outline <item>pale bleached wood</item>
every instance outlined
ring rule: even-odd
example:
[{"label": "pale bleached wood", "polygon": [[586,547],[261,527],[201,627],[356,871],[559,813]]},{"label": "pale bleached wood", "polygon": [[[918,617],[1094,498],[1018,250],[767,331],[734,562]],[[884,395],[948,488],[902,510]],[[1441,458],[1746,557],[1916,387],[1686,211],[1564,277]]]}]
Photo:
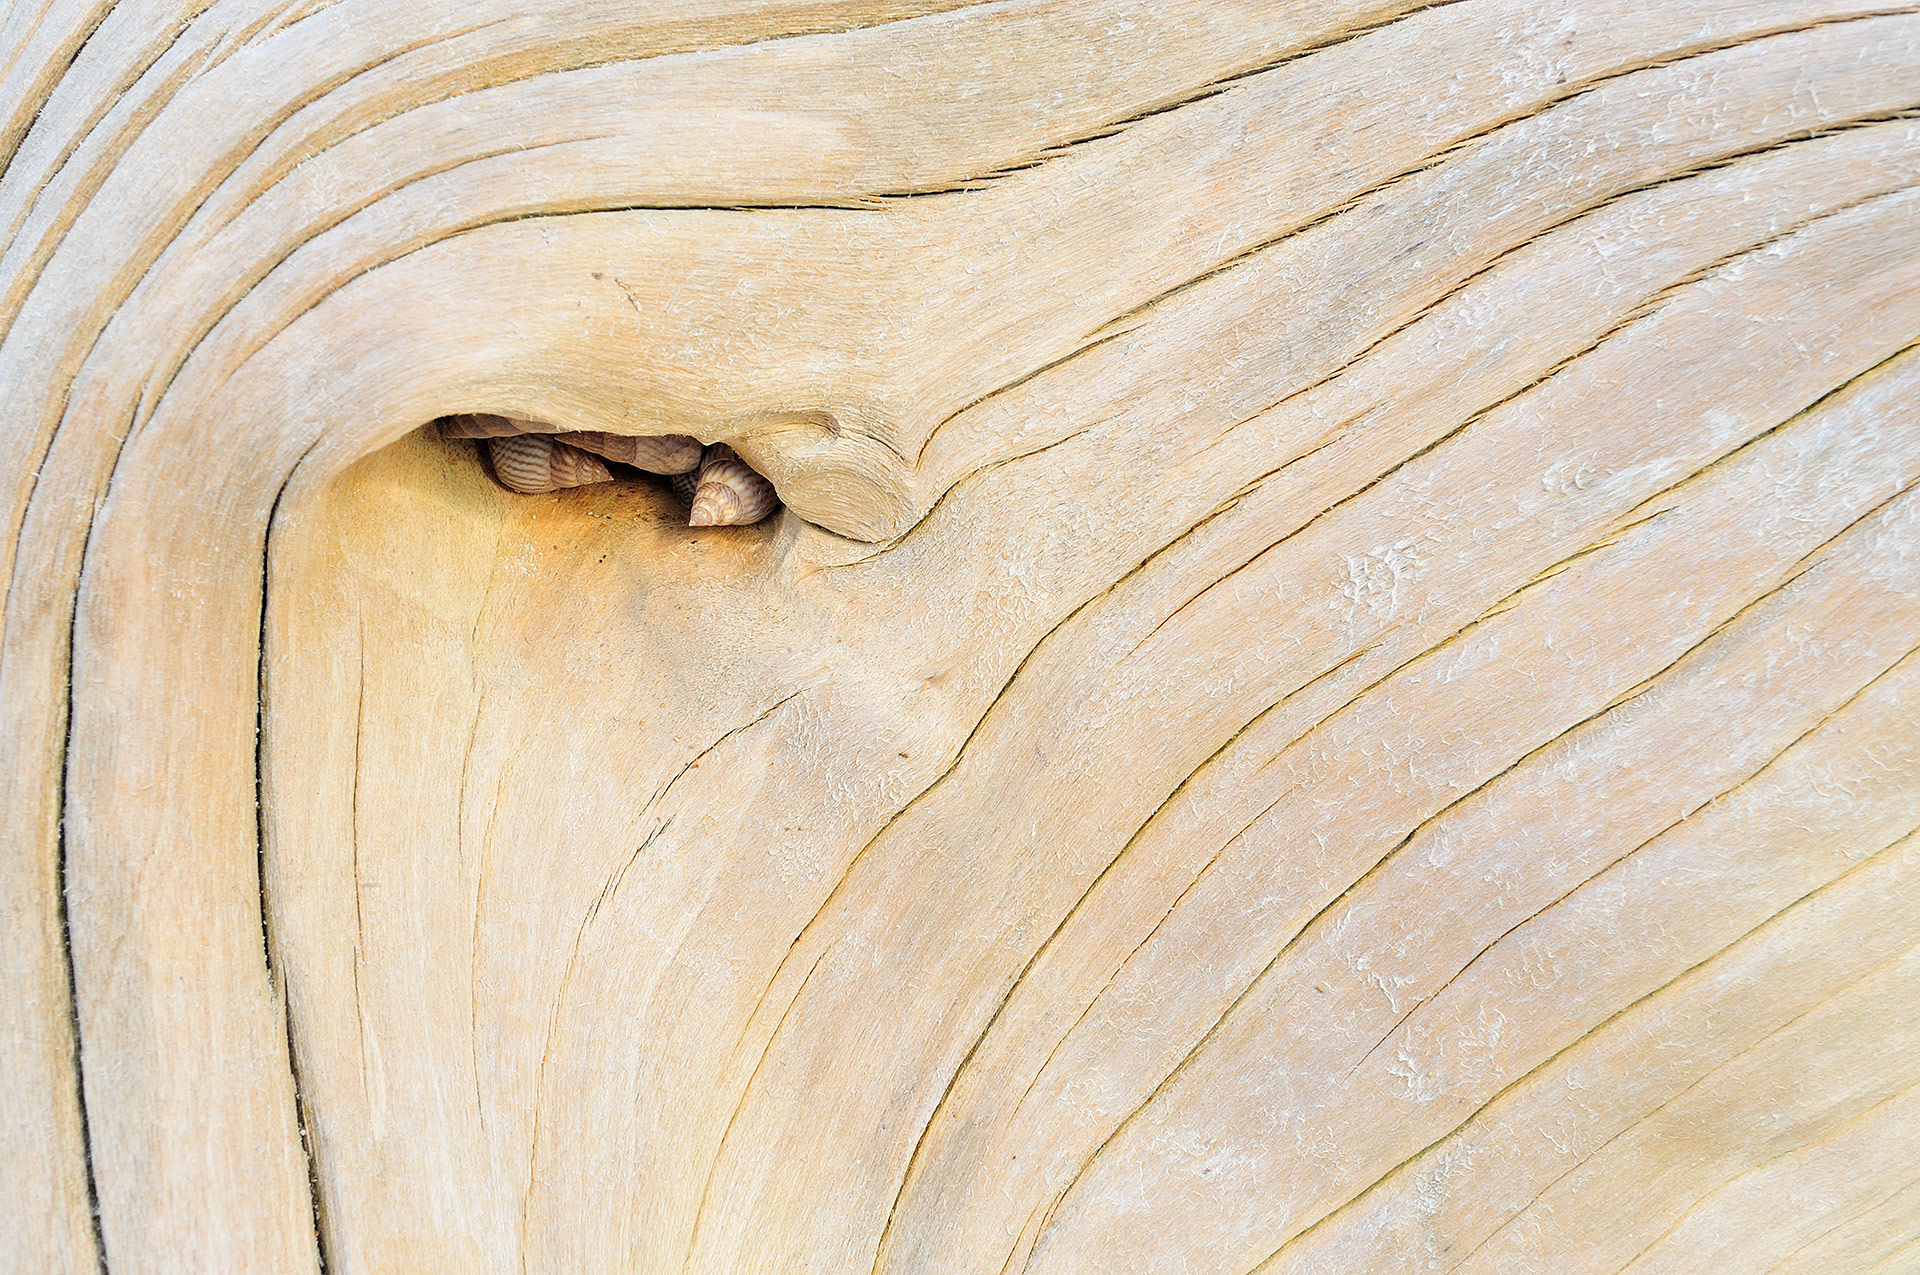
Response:
[{"label": "pale bleached wood", "polygon": [[[18,1203],[17,1265],[88,1266],[90,1177],[112,1266],[198,1269],[1115,1270],[1687,1269],[1736,1231],[1754,1260],[1897,1266],[1912,1230],[1897,1118],[1916,1063],[1913,694],[1920,463],[1914,14],[1846,3],[866,4],[402,8],[346,3],[114,9],[54,6],[0,81],[6,120],[33,118],[0,182],[0,383],[25,409],[1,438],[15,506],[5,635],[8,1149],[0,1199]],[[651,487],[515,498],[420,423],[464,409],[733,440],[790,504],[766,527],[703,536]],[[42,43],[81,51],[56,87],[34,64]],[[62,928],[70,928],[81,1056],[73,1057]]]},{"label": "pale bleached wood", "polygon": [[1907,1238],[1920,1232],[1920,1187],[1910,1184],[1860,1212],[1839,1218],[1835,1224],[1785,1255],[1771,1270],[1795,1275],[1824,1270],[1852,1270],[1897,1269],[1896,1262],[1911,1259],[1920,1242]]}]

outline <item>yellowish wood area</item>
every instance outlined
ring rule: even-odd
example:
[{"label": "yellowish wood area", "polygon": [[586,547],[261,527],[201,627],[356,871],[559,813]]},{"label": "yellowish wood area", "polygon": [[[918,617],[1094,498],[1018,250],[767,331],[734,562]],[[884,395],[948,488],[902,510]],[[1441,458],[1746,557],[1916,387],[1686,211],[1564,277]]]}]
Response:
[{"label": "yellowish wood area", "polygon": [[[0,476],[9,504],[0,699],[0,1268],[25,1271],[1264,1272],[1906,1272],[1920,1265],[1920,10],[1826,0],[1081,0],[594,3],[21,0],[0,11]],[[517,496],[426,422],[456,411],[732,443],[786,502],[758,527],[692,530],[667,490],[641,481]]]}]

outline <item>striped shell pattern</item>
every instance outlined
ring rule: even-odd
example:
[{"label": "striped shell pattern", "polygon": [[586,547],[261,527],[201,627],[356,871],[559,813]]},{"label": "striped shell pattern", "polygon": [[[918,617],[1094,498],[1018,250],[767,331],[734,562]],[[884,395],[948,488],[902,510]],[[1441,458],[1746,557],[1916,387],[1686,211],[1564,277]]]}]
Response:
[{"label": "striped shell pattern", "polygon": [[691,500],[689,525],[697,527],[710,526],[745,525],[758,522],[769,514],[777,503],[777,497],[770,482],[749,467],[726,444],[714,444],[706,449],[700,468],[698,481]]}]

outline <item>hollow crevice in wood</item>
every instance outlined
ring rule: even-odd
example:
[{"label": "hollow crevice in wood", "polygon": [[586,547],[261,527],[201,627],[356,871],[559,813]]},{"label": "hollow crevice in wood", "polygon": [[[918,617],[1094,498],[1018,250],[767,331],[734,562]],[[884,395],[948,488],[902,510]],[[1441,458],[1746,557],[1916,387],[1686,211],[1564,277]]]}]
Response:
[{"label": "hollow crevice in wood", "polygon": [[434,422],[445,439],[474,442],[487,460],[489,470],[503,487],[524,496],[606,484],[646,480],[669,491],[686,509],[690,527],[750,526],[765,520],[780,508],[776,488],[722,441],[704,445],[690,434],[629,435],[596,431],[573,431],[550,422],[488,414],[458,414]]}]

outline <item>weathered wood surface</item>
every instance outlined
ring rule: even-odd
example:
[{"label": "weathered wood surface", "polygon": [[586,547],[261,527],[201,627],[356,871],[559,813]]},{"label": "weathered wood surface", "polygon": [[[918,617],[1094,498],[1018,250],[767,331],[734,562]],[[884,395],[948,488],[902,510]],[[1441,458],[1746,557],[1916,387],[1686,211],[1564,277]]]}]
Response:
[{"label": "weathered wood surface", "polygon": [[[5,560],[0,1265],[19,1270],[495,1271],[1909,1271],[1920,1253],[1920,15],[1834,0],[1580,0],[412,4],[19,0],[0,13],[0,386]],[[421,423],[452,411],[506,411],[591,429],[732,439],[789,503],[761,528],[690,533],[651,487],[515,497]]]}]

